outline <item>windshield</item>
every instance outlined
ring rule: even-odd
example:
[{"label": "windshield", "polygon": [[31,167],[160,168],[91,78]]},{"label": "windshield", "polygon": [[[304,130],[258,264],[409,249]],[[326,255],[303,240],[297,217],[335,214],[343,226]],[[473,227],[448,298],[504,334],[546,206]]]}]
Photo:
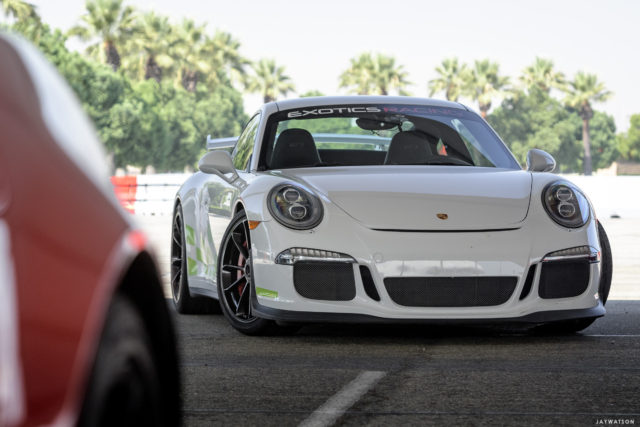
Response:
[{"label": "windshield", "polygon": [[259,170],[313,167],[383,165],[447,165],[489,167],[521,169],[510,152],[481,118],[475,114],[461,109],[405,105],[344,105],[315,107],[273,113],[268,122],[260,159]]}]

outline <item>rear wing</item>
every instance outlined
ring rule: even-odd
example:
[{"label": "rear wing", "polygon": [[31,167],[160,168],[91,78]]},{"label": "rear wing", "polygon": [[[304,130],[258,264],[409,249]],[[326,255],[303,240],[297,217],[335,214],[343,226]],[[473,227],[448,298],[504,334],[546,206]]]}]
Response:
[{"label": "rear wing", "polygon": [[220,138],[212,139],[211,135],[207,135],[206,143],[206,147],[208,151],[217,150],[229,150],[235,147],[238,137],[234,137]]},{"label": "rear wing", "polygon": [[324,143],[358,144],[367,144],[374,145],[376,150],[386,150],[390,143],[391,138],[380,137],[376,135],[339,134],[318,133],[313,135],[315,142]]}]

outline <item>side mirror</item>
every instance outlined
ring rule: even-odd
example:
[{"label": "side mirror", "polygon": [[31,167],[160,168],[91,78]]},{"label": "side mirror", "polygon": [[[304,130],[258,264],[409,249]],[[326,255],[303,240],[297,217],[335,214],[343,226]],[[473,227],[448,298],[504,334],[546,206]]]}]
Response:
[{"label": "side mirror", "polygon": [[536,149],[530,149],[527,154],[527,170],[533,172],[550,172],[554,170],[556,166],[555,159],[548,153],[542,150]]},{"label": "side mirror", "polygon": [[198,164],[199,171],[209,174],[216,174],[223,175],[231,173],[232,175],[230,180],[234,180],[237,176],[236,170],[233,164],[231,156],[227,151],[220,151],[211,151],[205,154],[200,160]]}]

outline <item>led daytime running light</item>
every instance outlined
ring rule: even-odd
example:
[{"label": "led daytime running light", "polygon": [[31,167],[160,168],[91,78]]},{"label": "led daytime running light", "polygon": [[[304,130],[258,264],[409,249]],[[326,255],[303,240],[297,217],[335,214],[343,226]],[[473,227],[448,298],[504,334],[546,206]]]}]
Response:
[{"label": "led daytime running light", "polygon": [[596,263],[600,261],[600,252],[588,245],[574,247],[552,252],[546,255],[542,260],[542,262],[562,261],[571,260],[578,260],[582,259],[587,260],[591,263]]},{"label": "led daytime running light", "polygon": [[299,261],[331,262],[337,262],[354,263],[356,262],[354,258],[348,255],[336,252],[315,249],[303,248],[291,248],[281,252],[276,258],[275,264],[292,265]]}]

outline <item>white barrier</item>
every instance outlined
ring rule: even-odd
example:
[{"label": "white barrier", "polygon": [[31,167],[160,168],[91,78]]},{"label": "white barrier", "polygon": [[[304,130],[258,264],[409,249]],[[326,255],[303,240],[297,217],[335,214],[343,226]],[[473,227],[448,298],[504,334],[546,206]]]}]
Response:
[{"label": "white barrier", "polygon": [[568,175],[562,177],[576,184],[590,199],[596,211],[597,217],[607,218],[614,215],[624,218],[640,218],[640,176],[590,176]]},{"label": "white barrier", "polygon": [[[565,175],[564,178],[574,183],[585,192],[592,202],[599,217],[608,217],[615,215],[625,218],[640,218],[640,176],[595,176]],[[176,192],[182,184],[192,174],[157,174],[153,175],[138,175],[136,181],[136,189],[130,194],[134,194],[129,201],[132,205],[135,213],[142,215],[171,215]]]}]

